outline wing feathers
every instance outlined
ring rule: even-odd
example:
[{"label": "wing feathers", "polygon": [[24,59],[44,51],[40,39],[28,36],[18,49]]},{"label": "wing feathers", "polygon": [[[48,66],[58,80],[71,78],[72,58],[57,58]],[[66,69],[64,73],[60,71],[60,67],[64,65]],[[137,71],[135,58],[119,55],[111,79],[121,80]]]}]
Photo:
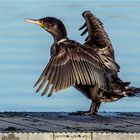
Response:
[{"label": "wing feathers", "polygon": [[86,83],[86,82],[83,70],[82,69],[81,63],[80,60],[77,64],[79,68],[79,73],[80,79],[82,84],[85,85]]},{"label": "wing feathers", "polygon": [[[85,22],[83,26],[79,29],[85,29],[81,35],[83,35],[87,32],[88,32],[88,36],[85,40],[84,46],[85,45],[89,47],[93,48],[93,53],[96,49],[96,52],[99,56],[104,65],[111,71],[116,73],[119,72],[120,66],[116,63],[114,55],[114,51],[110,40],[108,35],[104,29],[102,22],[94,15],[89,11],[86,11],[82,14],[85,20]],[[106,60],[104,62],[104,56]]]},{"label": "wing feathers", "polygon": [[[55,73],[55,75],[50,75],[54,78],[51,79],[51,82],[49,78],[49,82],[42,94],[42,95],[46,95],[45,94],[48,90],[50,85],[52,84],[51,90],[49,94],[48,93],[48,97],[51,96],[54,88],[57,83],[57,79],[59,78],[59,67],[57,67]],[[48,86],[48,87],[47,88],[47,86]]]},{"label": "wing feathers", "polygon": [[37,81],[34,85],[33,87],[37,86],[41,81],[44,77],[45,73],[47,73],[47,69],[49,69],[48,66],[50,64],[48,64],[43,71],[41,75]]},{"label": "wing feathers", "polygon": [[46,82],[47,81],[47,77],[45,77],[40,85],[36,91],[36,93],[40,91]]},{"label": "wing feathers", "polygon": [[82,36],[88,32],[88,28],[87,28],[81,33],[81,37]]},{"label": "wing feathers", "polygon": [[75,83],[76,80],[76,76],[75,78],[74,70],[72,66],[72,61],[70,59],[70,65],[68,65],[72,68],[70,69],[72,80],[72,82],[75,86],[76,82]]},{"label": "wing feathers", "polygon": [[[44,82],[43,81],[39,87],[39,91],[44,85],[45,83],[49,78],[49,80],[46,87],[43,92],[42,95],[42,96],[45,95],[45,94],[49,88],[50,84],[51,85],[54,78],[54,76],[56,73],[56,68],[54,66],[53,69],[50,69],[50,74],[48,78],[47,76],[43,79],[45,79]],[[51,72],[52,70],[52,74]]]},{"label": "wing feathers", "polygon": [[76,81],[77,84],[80,84],[80,80],[78,74],[74,63],[72,59],[72,67]]},{"label": "wing feathers", "polygon": [[63,89],[73,86],[77,84],[88,85],[96,85],[105,90],[106,90],[106,83],[104,77],[105,77],[103,72],[102,72],[104,69],[98,59],[89,53],[83,48],[80,48],[77,44],[75,47],[67,48],[60,48],[63,50],[60,50],[61,54],[60,56],[60,53],[53,55],[49,63],[43,72],[38,80],[35,85],[37,85],[40,81],[41,83],[36,92],[39,92],[43,87],[47,81],[49,81],[48,82],[42,94],[42,96],[45,95],[45,94],[49,89],[51,87],[50,91],[48,95],[49,96],[51,96],[53,92],[56,92]]},{"label": "wing feathers", "polygon": [[87,27],[87,24],[85,23],[78,29],[80,30],[85,29],[83,28]]},{"label": "wing feathers", "polygon": [[61,76],[57,79],[57,84],[55,88],[55,92],[60,91],[58,90],[62,88],[63,73],[62,72],[62,64],[60,67],[60,71],[59,71]]}]

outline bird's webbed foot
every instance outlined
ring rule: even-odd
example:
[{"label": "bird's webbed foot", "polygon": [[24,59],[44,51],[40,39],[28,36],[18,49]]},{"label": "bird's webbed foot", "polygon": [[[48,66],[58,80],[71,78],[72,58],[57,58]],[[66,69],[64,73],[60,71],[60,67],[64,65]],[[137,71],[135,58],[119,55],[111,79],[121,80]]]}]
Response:
[{"label": "bird's webbed foot", "polygon": [[69,113],[69,115],[77,115],[75,116],[82,115],[94,115],[98,112],[90,111],[91,110],[87,111],[80,111]]},{"label": "bird's webbed foot", "polygon": [[97,113],[100,106],[101,102],[98,102],[96,103],[92,101],[92,103],[90,107],[90,110],[88,111],[80,111],[69,113],[69,115],[96,115],[96,113]]}]

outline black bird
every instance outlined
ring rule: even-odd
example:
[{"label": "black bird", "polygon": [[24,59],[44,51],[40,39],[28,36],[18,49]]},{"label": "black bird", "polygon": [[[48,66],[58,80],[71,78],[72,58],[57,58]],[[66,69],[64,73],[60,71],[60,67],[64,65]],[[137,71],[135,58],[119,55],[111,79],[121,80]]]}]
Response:
[{"label": "black bird", "polygon": [[77,114],[95,114],[98,110],[100,106],[101,102],[110,102],[115,101],[124,97],[139,96],[140,88],[137,88],[130,86],[130,82],[124,82],[118,77],[118,73],[120,68],[118,64],[116,63],[114,55],[114,51],[112,45],[108,36],[104,29],[102,22],[94,15],[90,11],[86,11],[82,14],[85,20],[85,24],[79,29],[81,30],[85,28],[84,32],[80,35],[88,34],[84,44],[81,44],[73,40],[70,40],[67,36],[67,32],[65,27],[63,23],[58,19],[54,17],[48,17],[37,20],[27,19],[24,21],[34,23],[40,26],[50,33],[51,33],[54,38],[54,42],[51,47],[51,57],[48,63],[43,72],[38,80],[35,84],[36,87],[40,83],[36,92],[39,92],[45,85],[45,88],[42,94],[43,96],[50,89],[48,96],[51,96],[53,92],[57,92],[64,89],[68,88],[71,86],[73,86],[80,91],[87,97],[92,100],[92,103],[89,111],[77,112]]}]

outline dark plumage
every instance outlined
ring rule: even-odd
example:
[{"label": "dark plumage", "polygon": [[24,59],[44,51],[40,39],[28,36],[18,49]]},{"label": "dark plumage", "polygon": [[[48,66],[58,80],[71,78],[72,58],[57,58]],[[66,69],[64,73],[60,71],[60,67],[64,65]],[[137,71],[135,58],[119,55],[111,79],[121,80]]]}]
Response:
[{"label": "dark plumage", "polygon": [[88,11],[86,11],[82,14],[85,20],[84,25],[79,30],[85,29],[81,35],[83,35],[88,32],[88,35],[83,45],[75,41],[68,39],[66,29],[63,23],[59,19],[52,17],[48,17],[38,20],[26,19],[27,22],[31,22],[36,24],[40,26],[52,34],[54,38],[54,42],[51,48],[51,57],[46,67],[38,80],[35,84],[36,87],[39,84],[38,88],[36,92],[39,92],[44,86],[45,88],[42,94],[43,95],[50,89],[48,96],[51,96],[53,92],[57,92],[61,90],[65,89],[71,86],[73,86],[80,91],[87,97],[92,100],[92,103],[89,111],[83,112],[76,112],[82,114],[95,114],[98,110],[100,106],[101,102],[110,102],[115,101],[123,97],[128,96],[139,96],[140,88],[131,87],[129,82],[124,82],[118,77],[118,73],[120,68],[118,64],[116,63],[114,55],[114,51],[112,45],[108,36],[104,29],[103,25],[98,18]]}]

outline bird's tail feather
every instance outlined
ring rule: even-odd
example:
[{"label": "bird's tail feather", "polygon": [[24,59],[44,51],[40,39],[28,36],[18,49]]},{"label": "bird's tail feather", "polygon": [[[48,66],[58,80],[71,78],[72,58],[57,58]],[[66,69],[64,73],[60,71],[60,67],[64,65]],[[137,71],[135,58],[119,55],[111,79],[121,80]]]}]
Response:
[{"label": "bird's tail feather", "polygon": [[124,92],[126,95],[126,96],[130,97],[134,97],[135,96],[140,98],[140,88],[132,87],[127,88],[129,89],[124,90]]}]

